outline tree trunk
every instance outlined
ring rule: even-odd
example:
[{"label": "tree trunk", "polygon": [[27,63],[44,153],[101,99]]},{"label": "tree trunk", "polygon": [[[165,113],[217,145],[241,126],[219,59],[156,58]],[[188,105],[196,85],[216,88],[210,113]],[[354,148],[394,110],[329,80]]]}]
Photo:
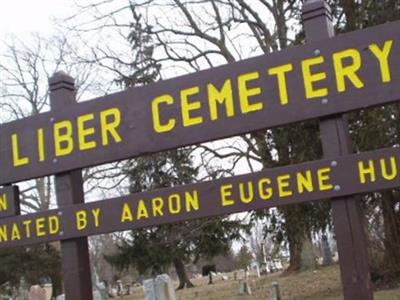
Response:
[{"label": "tree trunk", "polygon": [[382,211],[384,227],[384,235],[385,233],[384,242],[385,249],[384,258],[384,263],[388,272],[390,277],[400,275],[400,219],[399,212],[395,212],[395,206],[398,201],[394,196],[393,191],[390,190],[382,192]]},{"label": "tree trunk", "polygon": [[301,268],[301,261],[302,243],[296,240],[291,238],[292,237],[289,233],[288,237],[289,249],[290,260],[289,261],[289,266],[287,270],[286,271],[290,272],[295,271],[299,271]]},{"label": "tree trunk", "polygon": [[187,275],[185,267],[181,259],[179,258],[175,258],[173,261],[175,269],[179,279],[179,285],[177,289],[181,289],[194,287],[194,286],[189,279]]}]

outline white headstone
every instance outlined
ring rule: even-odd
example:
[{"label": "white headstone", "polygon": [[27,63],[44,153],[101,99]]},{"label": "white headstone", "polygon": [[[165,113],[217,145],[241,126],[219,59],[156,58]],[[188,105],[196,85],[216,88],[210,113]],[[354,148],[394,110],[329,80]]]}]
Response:
[{"label": "white headstone", "polygon": [[256,265],[255,267],[257,278],[260,278],[261,277],[260,272],[260,270],[259,265]]},{"label": "white headstone", "polygon": [[166,274],[161,274],[163,275],[158,275],[155,280],[155,289],[157,300],[176,300],[176,296],[174,287],[172,281],[168,275]]},{"label": "white headstone", "polygon": [[66,295],[62,294],[58,296],[57,295],[56,300],[65,300],[65,296]]},{"label": "white headstone", "polygon": [[156,300],[155,289],[155,280],[153,279],[146,279],[148,280],[143,280],[143,288],[145,295],[145,300]]}]

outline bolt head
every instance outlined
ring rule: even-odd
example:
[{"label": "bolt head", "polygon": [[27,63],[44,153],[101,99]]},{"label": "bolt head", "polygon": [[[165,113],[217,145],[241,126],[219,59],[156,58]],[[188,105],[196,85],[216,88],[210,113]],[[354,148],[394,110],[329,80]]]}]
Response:
[{"label": "bolt head", "polygon": [[320,55],[321,53],[322,52],[318,49],[315,49],[314,51],[314,55]]},{"label": "bolt head", "polygon": [[336,167],[338,165],[337,161],[332,161],[331,164],[332,167]]},{"label": "bolt head", "polygon": [[334,187],[334,191],[340,191],[341,189],[340,185],[335,185]]}]

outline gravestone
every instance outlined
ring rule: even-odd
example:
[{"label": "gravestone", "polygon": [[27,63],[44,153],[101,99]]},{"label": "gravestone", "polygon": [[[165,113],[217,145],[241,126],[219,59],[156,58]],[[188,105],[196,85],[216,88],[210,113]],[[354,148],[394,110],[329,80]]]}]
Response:
[{"label": "gravestone", "polygon": [[240,281],[239,279],[239,294],[242,295],[250,295],[252,294],[250,286],[246,278],[245,280],[241,279]]},{"label": "gravestone", "polygon": [[271,298],[269,299],[274,300],[281,300],[280,292],[279,288],[279,284],[277,282],[273,282],[272,285],[271,294]]},{"label": "gravestone", "polygon": [[118,296],[122,296],[123,294],[123,285],[121,280],[117,280],[117,294]]},{"label": "gravestone", "polygon": [[255,269],[257,278],[260,278],[261,277],[259,265],[257,265],[259,264],[255,265]]},{"label": "gravestone", "polygon": [[28,299],[31,300],[47,300],[46,294],[46,290],[37,285],[33,286],[32,285],[29,291]]},{"label": "gravestone", "polygon": [[131,295],[132,293],[132,285],[131,284],[127,284],[126,287],[126,291],[125,295]]},{"label": "gravestone", "polygon": [[45,291],[46,296],[46,300],[51,300],[53,292],[53,288],[51,283],[48,283],[44,284],[43,288]]},{"label": "gravestone", "polygon": [[176,296],[174,287],[172,281],[168,275],[166,274],[161,274],[163,275],[158,275],[155,280],[155,284],[156,298],[158,300],[176,300]]},{"label": "gravestone", "polygon": [[261,267],[261,274],[267,274],[269,271],[268,267],[267,258],[266,252],[265,243],[262,242],[261,245],[261,254],[262,258]]},{"label": "gravestone", "polygon": [[306,238],[303,243],[303,248],[301,252],[301,269],[304,270],[314,270],[316,267],[316,262],[315,255],[312,242],[310,238]]},{"label": "gravestone", "polygon": [[212,272],[216,273],[216,265],[206,265],[202,267],[202,276],[208,276],[210,272]]},{"label": "gravestone", "polygon": [[332,254],[327,237],[326,235],[322,235],[321,244],[323,260],[322,263],[324,265],[328,265],[332,264],[333,260],[332,259]]},{"label": "gravestone", "polygon": [[23,300],[28,299],[28,286],[24,278],[22,277],[20,280],[20,282],[17,295],[17,300]]},{"label": "gravestone", "polygon": [[145,300],[176,300],[176,296],[174,287],[170,278],[167,274],[158,275],[155,279],[148,279],[143,281],[143,287],[145,294]]},{"label": "gravestone", "polygon": [[145,295],[145,300],[156,300],[155,287],[155,280],[153,279],[146,279],[148,280],[143,280],[143,288]]}]

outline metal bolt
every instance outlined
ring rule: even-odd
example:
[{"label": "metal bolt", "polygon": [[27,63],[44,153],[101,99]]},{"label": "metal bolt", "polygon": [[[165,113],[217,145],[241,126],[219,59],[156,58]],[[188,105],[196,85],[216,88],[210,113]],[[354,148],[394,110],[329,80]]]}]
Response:
[{"label": "metal bolt", "polygon": [[62,216],[63,214],[60,210],[58,213],[59,216]]},{"label": "metal bolt", "polygon": [[321,104],[327,104],[328,103],[328,99],[327,98],[323,98],[321,102],[323,103]]},{"label": "metal bolt", "polygon": [[51,117],[50,120],[51,123],[54,123],[55,119],[54,117]]},{"label": "metal bolt", "polygon": [[337,161],[332,161],[331,164],[332,167],[336,167],[338,165]]},{"label": "metal bolt", "polygon": [[64,232],[62,231],[60,231],[59,235],[62,236],[64,235]]},{"label": "metal bolt", "polygon": [[335,185],[334,187],[334,191],[340,191],[341,189],[340,185]]},{"label": "metal bolt", "polygon": [[319,49],[315,49],[314,52],[315,55],[320,55],[321,51]]},{"label": "metal bolt", "polygon": [[129,124],[128,127],[129,129],[133,129],[135,126],[133,124]]},{"label": "metal bolt", "polygon": [[53,163],[57,163],[58,162],[57,158],[54,158],[53,161]]}]

